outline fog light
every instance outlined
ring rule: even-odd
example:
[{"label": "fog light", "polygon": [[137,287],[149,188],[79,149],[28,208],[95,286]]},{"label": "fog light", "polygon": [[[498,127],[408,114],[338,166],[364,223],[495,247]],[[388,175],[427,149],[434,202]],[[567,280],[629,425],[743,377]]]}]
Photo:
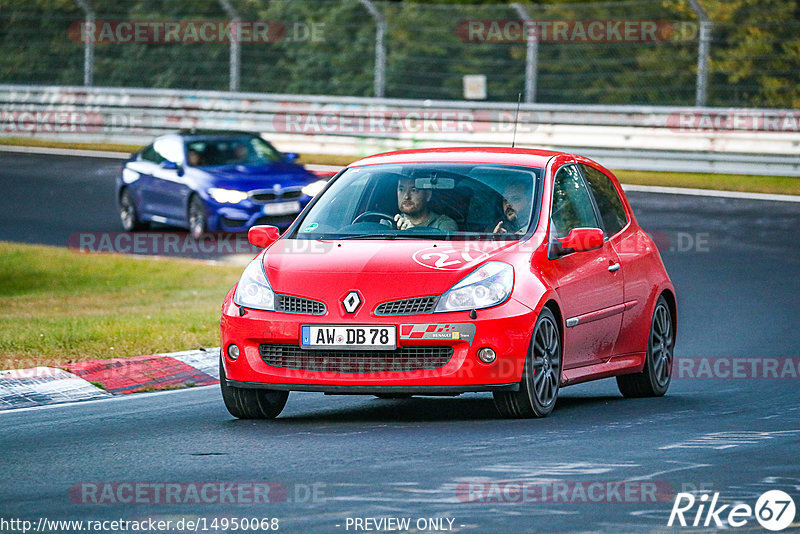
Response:
[{"label": "fog light", "polygon": [[494,350],[490,348],[486,347],[480,349],[477,354],[479,359],[484,363],[490,364],[494,362],[496,358],[496,354]]},{"label": "fog light", "polygon": [[236,360],[239,356],[239,349],[237,345],[235,344],[230,344],[227,350],[228,357],[232,360]]}]

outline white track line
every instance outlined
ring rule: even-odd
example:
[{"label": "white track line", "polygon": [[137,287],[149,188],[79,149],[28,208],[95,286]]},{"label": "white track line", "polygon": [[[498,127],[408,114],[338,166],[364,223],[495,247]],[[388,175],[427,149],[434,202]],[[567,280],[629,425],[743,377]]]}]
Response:
[{"label": "white track line", "polygon": [[727,198],[771,201],[788,202],[800,202],[800,196],[795,195],[773,194],[742,192],[701,189],[655,186],[649,186],[626,184],[622,184],[624,191],[670,194]]}]

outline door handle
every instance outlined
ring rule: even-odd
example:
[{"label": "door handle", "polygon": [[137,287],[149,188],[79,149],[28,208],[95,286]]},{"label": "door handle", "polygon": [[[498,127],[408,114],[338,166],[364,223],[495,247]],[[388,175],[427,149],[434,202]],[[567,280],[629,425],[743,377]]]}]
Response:
[{"label": "door handle", "polygon": [[621,267],[620,263],[618,262],[616,262],[609,266],[608,269],[609,272],[614,272],[620,269]]}]

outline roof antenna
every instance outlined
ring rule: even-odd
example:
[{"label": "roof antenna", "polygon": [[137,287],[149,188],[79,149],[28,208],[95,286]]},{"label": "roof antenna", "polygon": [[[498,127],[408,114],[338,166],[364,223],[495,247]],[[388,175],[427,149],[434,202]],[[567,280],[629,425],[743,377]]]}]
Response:
[{"label": "roof antenna", "polygon": [[514,127],[512,139],[512,148],[515,148],[515,140],[517,128],[521,98],[521,92],[519,92],[518,95],[518,100],[515,117],[514,123]]}]

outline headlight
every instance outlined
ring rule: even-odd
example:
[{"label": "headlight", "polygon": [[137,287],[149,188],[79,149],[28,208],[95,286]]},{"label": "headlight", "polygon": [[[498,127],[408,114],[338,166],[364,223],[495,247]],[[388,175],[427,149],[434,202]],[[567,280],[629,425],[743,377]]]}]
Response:
[{"label": "headlight", "polygon": [[218,188],[211,188],[207,191],[214,200],[220,203],[228,203],[235,204],[245,200],[248,196],[247,192]]},{"label": "headlight", "polygon": [[235,304],[249,308],[264,310],[274,310],[274,304],[275,296],[268,282],[260,258],[250,262],[243,272],[239,282],[233,299]]},{"label": "headlight", "polygon": [[327,180],[319,180],[309,184],[302,188],[303,193],[308,196],[313,197],[320,193],[327,183]]},{"label": "headlight", "polygon": [[472,310],[495,306],[505,301],[509,296],[513,287],[514,274],[512,265],[500,262],[488,262],[467,276],[442,295],[434,311],[438,312]]}]

